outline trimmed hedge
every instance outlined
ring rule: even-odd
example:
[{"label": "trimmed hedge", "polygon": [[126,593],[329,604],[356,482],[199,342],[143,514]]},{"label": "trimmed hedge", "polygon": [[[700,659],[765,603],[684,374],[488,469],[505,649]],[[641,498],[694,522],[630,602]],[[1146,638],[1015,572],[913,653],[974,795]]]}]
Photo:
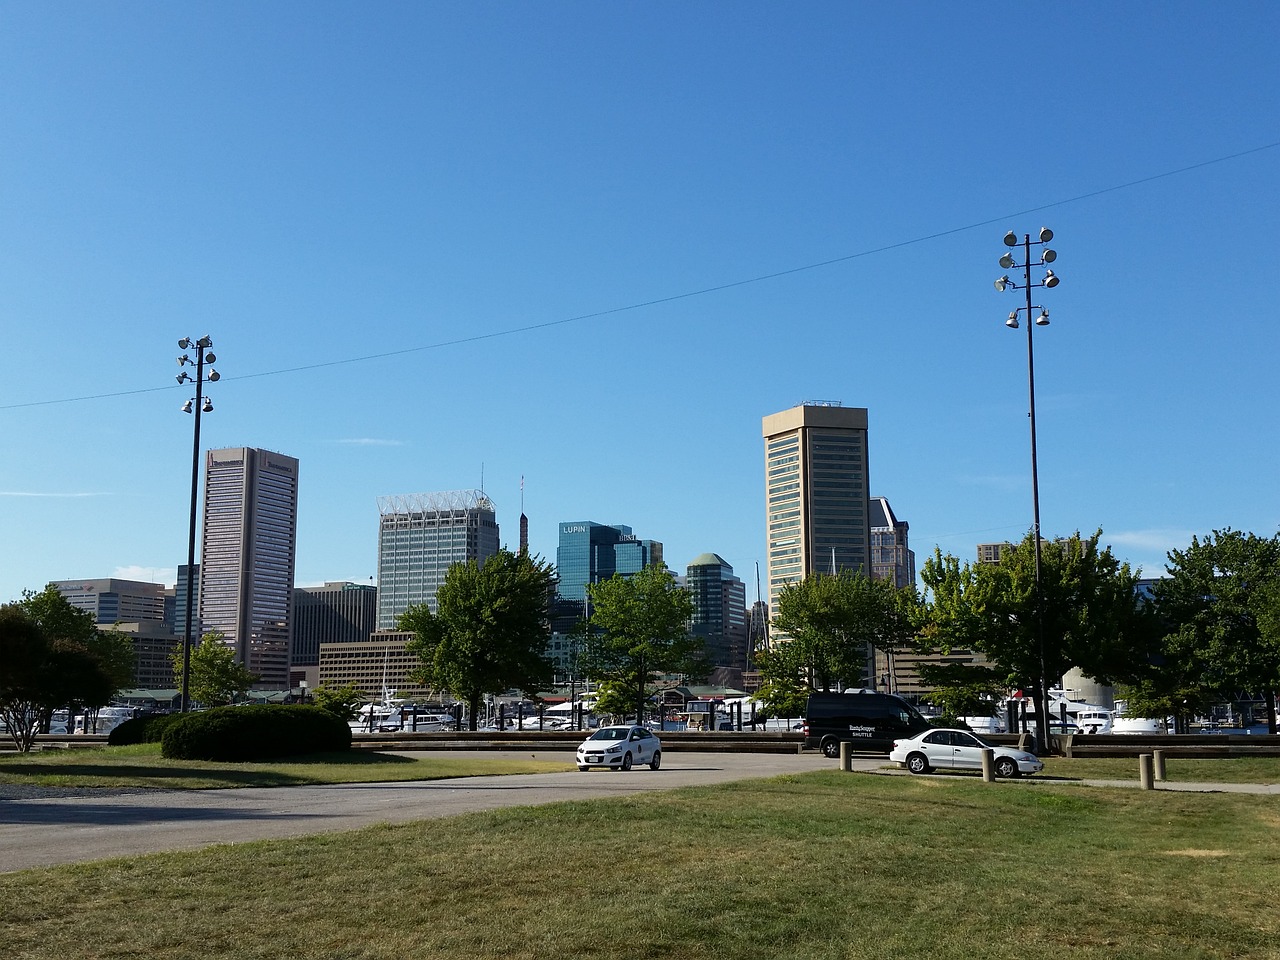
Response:
[{"label": "trimmed hedge", "polygon": [[250,761],[323,752],[340,752],[350,749],[352,734],[346,722],[319,707],[303,705],[258,705],[222,707],[181,715],[165,729],[161,740],[163,757],[174,759],[229,761]]},{"label": "trimmed hedge", "polygon": [[134,717],[116,726],[108,736],[108,744],[114,746],[160,742],[167,727],[178,718],[181,714],[154,714]]}]

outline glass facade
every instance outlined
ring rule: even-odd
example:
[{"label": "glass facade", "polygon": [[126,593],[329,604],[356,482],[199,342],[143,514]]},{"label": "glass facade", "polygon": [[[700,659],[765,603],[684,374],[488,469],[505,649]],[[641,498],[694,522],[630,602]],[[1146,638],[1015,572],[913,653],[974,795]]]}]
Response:
[{"label": "glass facade", "polygon": [[688,565],[685,584],[695,608],[689,631],[703,642],[705,653],[712,667],[746,668],[747,621],[745,599],[745,584],[733,574],[733,568],[716,554],[702,554]]},{"label": "glass facade", "polygon": [[474,560],[481,563],[499,550],[499,531],[493,502],[482,491],[456,491],[450,492],[379,498],[380,521],[379,532],[377,630],[395,630],[398,617],[412,605],[425,603],[434,613],[436,593],[451,565]]},{"label": "glass facade", "polygon": [[320,643],[356,643],[365,641],[376,628],[376,607],[377,589],[371,584],[359,584],[347,582],[336,582],[313,588],[297,588],[294,593],[293,618],[293,643],[290,660],[292,666],[316,666],[319,662]]},{"label": "glass facade", "polygon": [[206,458],[204,507],[199,574],[198,614],[203,632],[219,631],[236,651],[238,660],[258,676],[261,687],[287,688],[296,543],[298,460],[256,448],[234,448],[208,451]]},{"label": "glass facade", "polygon": [[586,601],[586,585],[610,579],[616,573],[626,575],[635,573],[652,564],[662,562],[663,546],[659,541],[636,539],[630,526],[601,524],[591,521],[560,523],[556,565],[559,579],[558,594],[567,600]]}]

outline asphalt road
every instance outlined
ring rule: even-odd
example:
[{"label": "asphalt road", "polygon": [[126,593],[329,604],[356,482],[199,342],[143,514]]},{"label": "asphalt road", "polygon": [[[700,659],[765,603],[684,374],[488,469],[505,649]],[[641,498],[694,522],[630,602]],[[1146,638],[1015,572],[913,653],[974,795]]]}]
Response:
[{"label": "asphalt road", "polygon": [[[823,769],[838,769],[839,763],[816,754],[667,753],[660,771],[638,768],[626,773],[601,770],[397,783],[185,791],[146,791],[0,800],[0,872],[156,852],[195,849],[212,845],[355,829],[377,823],[410,821],[506,807],[615,796]],[[531,753],[532,758],[572,763],[572,753]],[[855,770],[883,767],[883,759],[854,759]],[[492,751],[460,755],[494,758]]]}]

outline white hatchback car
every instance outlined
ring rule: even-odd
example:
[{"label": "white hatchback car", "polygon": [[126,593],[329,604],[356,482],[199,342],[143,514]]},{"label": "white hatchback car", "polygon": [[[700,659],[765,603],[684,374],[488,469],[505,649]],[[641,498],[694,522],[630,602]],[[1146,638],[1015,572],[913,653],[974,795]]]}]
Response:
[{"label": "white hatchback car", "polygon": [[578,747],[576,761],[579,770],[586,771],[595,765],[616,770],[629,770],[636,764],[648,764],[653,771],[659,769],[662,755],[660,739],[648,729],[640,726],[607,726],[599,729]]},{"label": "white hatchback car", "polygon": [[923,774],[935,769],[955,769],[982,770],[982,749],[993,749],[994,772],[996,776],[1009,778],[1021,775],[1038,773],[1044,769],[1044,763],[1033,754],[1015,749],[991,744],[971,732],[957,729],[931,729],[908,739],[895,740],[889,756],[891,761],[904,766],[912,773]]}]

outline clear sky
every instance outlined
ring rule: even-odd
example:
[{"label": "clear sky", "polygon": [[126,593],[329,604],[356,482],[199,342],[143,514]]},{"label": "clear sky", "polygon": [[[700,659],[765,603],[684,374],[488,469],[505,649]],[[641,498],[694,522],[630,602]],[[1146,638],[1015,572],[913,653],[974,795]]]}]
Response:
[{"label": "clear sky", "polygon": [[1049,536],[1099,529],[1121,558],[1159,574],[1167,550],[1220,527],[1277,532],[1275,229],[1280,218],[1280,6],[1272,2],[972,5],[951,3],[221,2],[0,3],[0,601],[55,579],[118,576],[172,582],[186,554],[193,419],[179,410],[192,391],[175,383],[178,338],[211,335],[222,376],[202,425],[204,447],[260,446],[300,459],[299,585],[375,574],[378,496],[481,487],[495,500],[504,543],[517,545],[522,476],[533,551],[553,560],[560,521],[622,523],[663,544],[673,569],[715,551],[751,586],[765,558],[761,417],[811,399],[869,408],[871,493],[889,497],[921,562],[935,547],[971,560],[976,542],[1021,538],[1031,525],[1026,336],[1003,325],[1021,295],[994,291],[1004,232],[1054,229],[1060,287],[1037,295],[1053,318],[1035,337],[1042,531]]}]

